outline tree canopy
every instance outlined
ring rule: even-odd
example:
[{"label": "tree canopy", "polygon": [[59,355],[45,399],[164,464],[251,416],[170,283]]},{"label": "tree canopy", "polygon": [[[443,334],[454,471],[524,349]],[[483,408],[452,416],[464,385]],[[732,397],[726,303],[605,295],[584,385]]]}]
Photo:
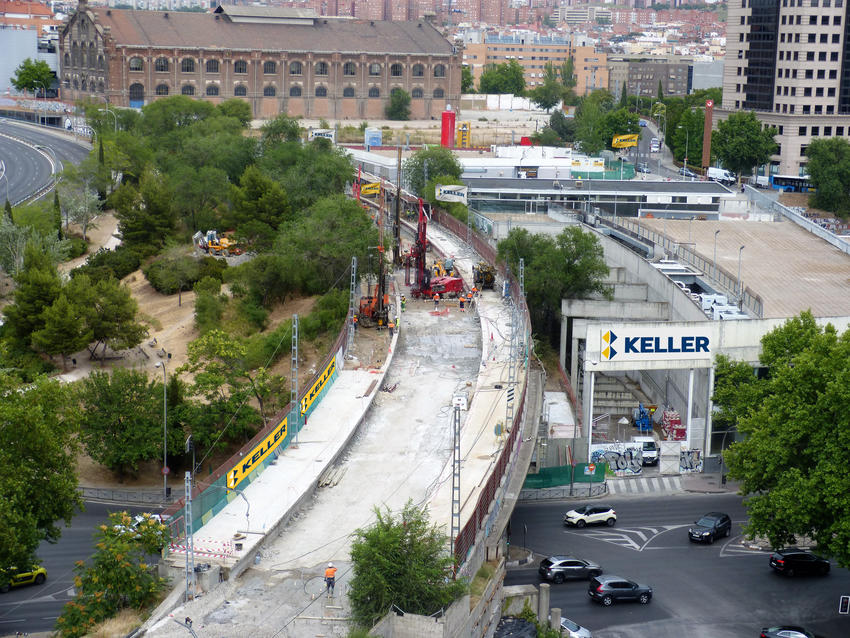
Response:
[{"label": "tree canopy", "polygon": [[479,82],[479,92],[483,94],[506,94],[523,95],[525,87],[524,70],[517,60],[512,60],[498,64],[490,64],[486,66],[481,75]]},{"label": "tree canopy", "polygon": [[817,190],[809,196],[809,202],[811,206],[835,213],[845,218],[850,216],[850,160],[850,143],[840,137],[832,137],[823,139],[813,139],[809,145],[806,154],[808,158],[807,170],[811,182]]},{"label": "tree canopy", "polygon": [[20,91],[45,92],[51,85],[54,79],[54,75],[47,62],[43,60],[34,60],[31,58],[26,58],[15,70],[14,74],[10,79],[13,86]]},{"label": "tree canopy", "polygon": [[550,61],[545,66],[543,83],[535,87],[528,92],[528,97],[539,107],[547,111],[559,104],[563,98],[566,89],[559,80],[555,69]]},{"label": "tree canopy", "polygon": [[350,551],[354,575],[350,584],[349,599],[355,624],[369,629],[395,605],[407,613],[430,615],[448,606],[466,591],[466,583],[453,579],[454,560],[449,551],[448,537],[445,531],[431,524],[426,509],[421,509],[408,502],[398,515],[375,508],[376,521],[371,527],[358,529],[355,533]]},{"label": "tree canopy", "polygon": [[386,115],[388,119],[405,121],[410,119],[410,111],[411,97],[409,93],[399,88],[395,88],[391,93],[389,102],[386,107]]},{"label": "tree canopy", "polygon": [[432,177],[445,175],[460,179],[462,168],[457,158],[451,150],[441,146],[431,146],[417,151],[405,160],[403,166],[404,173],[411,190],[419,196],[423,196],[426,184]]},{"label": "tree canopy", "polygon": [[725,425],[737,427],[738,438],[723,455],[731,476],[740,481],[749,516],[745,529],[748,536],[766,536],[774,547],[790,546],[801,536],[811,537],[822,552],[834,557],[842,567],[850,566],[850,481],[844,460],[850,453],[850,415],[847,410],[847,390],[850,385],[850,331],[839,334],[832,325],[819,326],[810,312],[789,320],[763,337],[760,364],[766,374],[756,375],[750,364],[718,356],[714,400]]},{"label": "tree canopy", "polygon": [[778,149],[774,139],[778,129],[772,127],[764,128],[752,111],[732,113],[726,120],[720,121],[712,135],[712,150],[725,168],[735,172],[740,176],[751,172],[753,168],[764,165]]}]

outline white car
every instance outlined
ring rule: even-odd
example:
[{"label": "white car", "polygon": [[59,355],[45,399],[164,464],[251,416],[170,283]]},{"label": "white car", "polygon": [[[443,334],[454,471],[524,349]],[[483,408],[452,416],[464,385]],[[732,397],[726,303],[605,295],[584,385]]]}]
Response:
[{"label": "white car", "polygon": [[617,517],[614,509],[607,505],[597,505],[587,505],[581,506],[567,512],[564,517],[564,525],[569,526],[574,526],[578,528],[583,528],[587,525],[592,524],[605,524],[612,527],[616,522]]},{"label": "white car", "polygon": [[561,618],[560,624],[562,631],[562,635],[566,638],[592,638],[592,634],[590,630],[582,626],[567,618]]}]

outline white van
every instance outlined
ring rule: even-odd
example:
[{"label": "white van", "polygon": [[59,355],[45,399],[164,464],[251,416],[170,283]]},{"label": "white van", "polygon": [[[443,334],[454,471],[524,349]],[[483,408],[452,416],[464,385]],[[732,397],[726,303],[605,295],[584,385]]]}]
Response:
[{"label": "white van", "polygon": [[658,465],[660,453],[659,447],[654,437],[648,436],[635,436],[631,438],[633,443],[640,443],[642,448],[642,465]]},{"label": "white van", "polygon": [[725,169],[714,167],[709,167],[707,170],[707,177],[711,180],[730,185],[735,183],[736,179],[732,173]]}]

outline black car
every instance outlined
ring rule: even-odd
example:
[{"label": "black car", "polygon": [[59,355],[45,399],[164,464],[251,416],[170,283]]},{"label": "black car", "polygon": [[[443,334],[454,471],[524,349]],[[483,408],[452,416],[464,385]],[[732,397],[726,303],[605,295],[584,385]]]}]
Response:
[{"label": "black car", "polygon": [[778,572],[788,576],[801,575],[827,575],[830,570],[830,562],[823,558],[810,552],[796,548],[787,548],[773,552],[770,557],[769,562],[771,568]]},{"label": "black car", "polygon": [[706,514],[698,520],[689,528],[688,535],[690,541],[711,543],[718,538],[729,536],[731,532],[731,519],[727,514],[719,512],[711,512]]},{"label": "black car", "polygon": [[598,564],[571,556],[565,556],[553,556],[545,559],[541,562],[538,570],[541,577],[556,584],[564,582],[564,580],[572,578],[584,578],[593,577],[601,574],[603,570]]},{"label": "black car", "polygon": [[618,576],[610,575],[600,575],[590,579],[588,591],[589,597],[605,606],[611,606],[614,601],[636,601],[642,604],[648,604],[653,596],[651,587],[628,580]]}]

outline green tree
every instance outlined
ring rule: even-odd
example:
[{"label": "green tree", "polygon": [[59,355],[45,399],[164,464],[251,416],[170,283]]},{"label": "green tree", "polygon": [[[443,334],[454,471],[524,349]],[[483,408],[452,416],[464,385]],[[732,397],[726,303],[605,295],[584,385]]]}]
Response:
[{"label": "green tree", "polygon": [[347,185],[353,181],[354,173],[353,163],[343,148],[332,145],[328,139],[318,138],[299,149],[295,163],[283,173],[281,182],[286,185],[286,190],[293,210],[302,210],[311,206],[320,199],[342,193]]},{"label": "green tree", "polygon": [[75,455],[77,448],[72,417],[75,408],[70,396],[70,387],[55,380],[40,378],[23,388],[6,373],[0,372],[0,390],[4,399],[0,402],[0,466],[6,469],[0,476],[0,530],[3,540],[0,544],[0,564],[5,568],[28,570],[36,561],[35,553],[41,541],[57,542],[62,531],[55,523],[61,519],[69,526],[74,513],[83,507],[77,488]]},{"label": "green tree", "polygon": [[618,109],[605,114],[601,121],[602,135],[608,148],[613,148],[612,144],[614,136],[620,135],[640,133],[639,118],[638,114],[629,112],[628,109]]},{"label": "green tree", "polygon": [[233,118],[240,122],[241,126],[246,126],[251,120],[253,116],[250,104],[245,100],[237,98],[232,98],[223,101],[216,105],[216,109],[224,116]]},{"label": "green tree", "polygon": [[474,92],[474,77],[472,71],[468,65],[462,65],[461,92],[465,94]]},{"label": "green tree", "polygon": [[749,521],[744,528],[747,535],[767,537],[774,548],[793,544],[800,535],[812,538],[822,552],[835,558],[842,567],[850,566],[850,501],[844,497],[850,489],[850,478],[842,461],[850,451],[850,415],[846,410],[848,382],[850,378],[850,331],[839,335],[832,325],[819,326],[809,311],[789,320],[763,337],[760,364],[768,373],[757,377],[748,363],[718,359],[715,404],[729,423],[737,424],[739,439],[723,455],[732,477],[741,481],[741,493],[745,495]]},{"label": "green tree", "polygon": [[823,139],[815,139],[811,141],[806,153],[808,158],[807,171],[816,191],[809,195],[809,204],[814,207],[836,213],[845,218],[850,214],[850,199],[847,195],[850,191],[850,143],[840,137],[834,137]]},{"label": "green tree", "polygon": [[430,177],[438,175],[447,175],[460,179],[462,168],[457,158],[451,150],[440,146],[433,146],[419,150],[405,160],[403,166],[404,174],[412,191],[418,195],[422,195],[426,184]]},{"label": "green tree", "polygon": [[32,334],[44,328],[45,322],[43,314],[58,298],[63,287],[55,265],[46,253],[42,251],[33,243],[28,243],[25,250],[22,269],[15,278],[16,286],[13,303],[3,309],[8,332],[19,344],[28,346],[31,342]]},{"label": "green tree", "polygon": [[386,107],[386,113],[387,119],[405,121],[410,119],[410,111],[411,97],[409,93],[399,88],[394,88],[391,93],[389,102]]},{"label": "green tree", "polygon": [[66,604],[57,622],[61,638],[76,638],[89,634],[95,626],[125,608],[140,610],[153,604],[165,589],[168,582],[157,575],[156,570],[148,563],[150,555],[159,553],[169,539],[168,527],[147,514],[138,524],[126,511],[109,514],[109,521],[97,528],[95,536],[95,551],[90,562],[78,561],[75,567],[75,580],[76,598]]},{"label": "green tree", "polygon": [[766,163],[772,154],[777,153],[778,147],[774,140],[777,130],[773,126],[764,129],[754,113],[749,111],[730,114],[727,120],[718,122],[717,128],[712,134],[712,150],[724,167],[737,173],[739,177],[745,174],[750,174],[751,170]]},{"label": "green tree", "polygon": [[164,242],[174,227],[173,196],[166,182],[152,168],[145,171],[137,188],[129,184],[124,184],[116,190],[112,198],[119,227],[124,243],[130,247],[138,249],[142,253],[153,254]]},{"label": "green tree", "polygon": [[576,138],[576,119],[567,117],[562,110],[556,110],[551,115],[549,123],[549,127],[565,142],[573,142]]},{"label": "green tree", "polygon": [[565,229],[555,238],[546,235],[529,233],[526,229],[513,229],[498,245],[498,257],[507,263],[513,272],[519,272],[519,259],[524,258],[526,296],[534,332],[549,339],[551,345],[557,345],[560,332],[561,300],[582,298],[592,294],[609,294],[609,290],[603,281],[609,272],[600,243],[591,233],[585,232],[575,225]]},{"label": "green tree", "polygon": [[448,539],[444,530],[430,523],[427,509],[421,509],[408,502],[397,516],[386,510],[375,509],[376,522],[371,527],[358,529],[355,533],[350,551],[354,575],[350,584],[349,599],[355,624],[369,629],[395,605],[406,612],[424,615],[430,615],[448,606],[466,592],[466,583],[453,579],[454,560],[449,551]]},{"label": "green tree", "polygon": [[265,147],[282,142],[296,142],[300,140],[301,136],[301,128],[297,119],[289,116],[285,114],[281,114],[275,118],[267,121],[261,126],[262,140],[263,147]]},{"label": "green tree", "polygon": [[672,152],[678,161],[684,161],[687,153],[689,167],[700,166],[701,162],[705,112],[702,108],[684,110],[680,116],[674,129],[668,135]]},{"label": "green tree", "polygon": [[657,93],[657,98],[658,100],[662,100],[664,99],[663,88],[663,84],[661,79],[659,79]]},{"label": "green tree", "polygon": [[562,99],[564,92],[564,88],[557,78],[557,73],[551,62],[547,62],[545,66],[544,79],[543,83],[529,91],[528,96],[537,106],[547,111],[559,104]]},{"label": "green tree", "polygon": [[35,331],[32,335],[33,346],[38,350],[50,355],[62,355],[63,370],[67,370],[67,357],[84,348],[92,341],[93,331],[83,322],[82,312],[70,302],[63,292],[50,307],[45,309],[42,316],[45,324],[41,330]]},{"label": "green tree", "polygon": [[53,224],[59,240],[63,239],[62,230],[62,217],[61,206],[58,193],[58,189],[54,188],[53,215]]},{"label": "green tree", "polygon": [[34,93],[41,91],[46,95],[46,91],[51,85],[54,79],[54,75],[47,62],[40,60],[34,60],[30,58],[26,58],[15,70],[14,74],[10,79],[13,86],[20,91],[30,91]]},{"label": "green tree", "polygon": [[560,73],[561,82],[566,89],[572,89],[575,87],[576,83],[574,68],[574,60],[572,56],[569,56],[561,66]]},{"label": "green tree", "polygon": [[228,200],[229,189],[228,176],[223,170],[214,166],[204,166],[197,168],[187,164],[181,164],[168,174],[168,189],[172,194],[172,206],[175,213],[185,226],[193,231],[199,230],[204,231],[216,227],[218,207]]},{"label": "green tree", "polygon": [[287,194],[282,185],[272,179],[255,166],[249,166],[242,175],[238,186],[234,185],[230,187],[230,211],[225,220],[228,226],[236,228],[240,239],[249,245],[270,246],[275,231],[285,222],[291,219],[292,211]]},{"label": "green tree", "polygon": [[628,97],[629,99],[627,88],[627,84],[624,79],[619,100],[619,108],[623,109],[628,107]]},{"label": "green tree", "polygon": [[10,224],[14,224],[14,220],[12,211],[12,207],[10,201],[6,198],[4,210],[6,219]]},{"label": "green tree", "polygon": [[106,191],[110,183],[109,170],[97,160],[96,155],[90,155],[78,164],[70,164],[65,167],[60,188],[65,207],[65,212],[67,220],[80,226],[84,240],[87,240],[87,230],[96,226],[94,220],[100,212],[102,201],[98,194]]},{"label": "green tree", "polygon": [[483,94],[506,94],[523,95],[525,87],[524,70],[517,60],[513,60],[498,64],[490,64],[485,67],[479,81],[479,92]]},{"label": "green tree", "polygon": [[605,111],[598,101],[585,98],[577,110],[576,119],[575,140],[580,143],[581,151],[591,156],[596,155],[611,142],[605,139],[606,132],[604,129]]}]

